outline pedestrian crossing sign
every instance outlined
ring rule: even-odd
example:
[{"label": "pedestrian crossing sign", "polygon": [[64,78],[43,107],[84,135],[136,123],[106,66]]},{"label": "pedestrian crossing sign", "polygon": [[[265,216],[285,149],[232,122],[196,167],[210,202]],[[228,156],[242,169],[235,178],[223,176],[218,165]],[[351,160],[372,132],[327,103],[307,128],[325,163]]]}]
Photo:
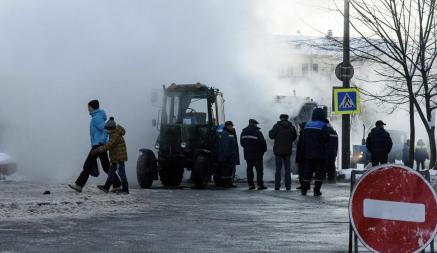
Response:
[{"label": "pedestrian crossing sign", "polygon": [[333,92],[333,112],[336,114],[359,114],[360,112],[360,92],[358,88],[348,88],[334,87]]}]

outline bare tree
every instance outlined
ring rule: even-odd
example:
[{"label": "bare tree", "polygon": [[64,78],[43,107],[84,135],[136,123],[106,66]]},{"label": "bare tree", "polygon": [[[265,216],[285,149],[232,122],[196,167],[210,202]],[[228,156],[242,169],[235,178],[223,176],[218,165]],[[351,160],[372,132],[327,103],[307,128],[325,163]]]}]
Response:
[{"label": "bare tree", "polygon": [[437,95],[435,83],[431,82],[436,76],[432,71],[437,55],[437,39],[435,10],[436,6],[436,0],[350,0],[354,14],[350,24],[360,36],[359,40],[363,43],[357,43],[352,52],[357,56],[380,65],[375,71],[380,78],[377,82],[383,84],[383,89],[377,93],[369,90],[364,92],[371,98],[390,104],[395,108],[400,106],[407,105],[410,113],[410,158],[409,165],[413,165],[414,151],[415,129],[414,114],[418,113],[428,134],[431,152],[430,167],[434,168],[436,161],[435,128],[433,122],[433,112],[437,107],[435,100]]}]

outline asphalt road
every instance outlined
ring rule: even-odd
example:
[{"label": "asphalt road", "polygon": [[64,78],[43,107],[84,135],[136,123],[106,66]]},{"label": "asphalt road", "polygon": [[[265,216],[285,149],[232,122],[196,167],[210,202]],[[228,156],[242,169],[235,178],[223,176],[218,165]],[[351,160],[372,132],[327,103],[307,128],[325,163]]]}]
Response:
[{"label": "asphalt road", "polygon": [[[134,189],[129,197],[105,195],[109,202],[113,198],[131,198],[126,202],[112,202],[133,206],[112,212],[92,212],[78,216],[70,217],[66,215],[43,218],[39,217],[0,219],[0,252],[346,252],[348,245],[348,212],[349,186],[346,182],[335,185],[324,185],[322,197],[312,197],[312,190],[308,196],[301,196],[298,190],[276,192],[272,190],[272,184],[266,191],[248,191],[245,185],[241,185],[237,188],[228,190],[212,188],[205,190],[195,190],[184,187],[180,189],[166,189],[158,187],[148,190]],[[133,205],[132,202],[145,203],[145,205]],[[15,192],[26,186],[16,186]],[[98,196],[99,192],[92,192],[87,194]],[[85,208],[88,202],[80,204]]]}]

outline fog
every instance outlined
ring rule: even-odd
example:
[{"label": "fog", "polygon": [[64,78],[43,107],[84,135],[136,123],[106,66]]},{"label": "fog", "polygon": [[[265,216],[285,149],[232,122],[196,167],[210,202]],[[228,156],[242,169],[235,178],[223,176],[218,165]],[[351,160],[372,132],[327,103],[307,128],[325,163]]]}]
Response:
[{"label": "fog", "polygon": [[256,15],[259,1],[187,0],[127,1],[51,1],[47,0],[31,1],[13,1],[0,2],[0,53],[0,151],[10,154],[17,160],[19,173],[32,180],[64,182],[74,180],[80,171],[89,148],[89,116],[87,110],[87,101],[98,98],[109,116],[115,116],[117,122],[126,128],[129,159],[127,167],[129,177],[134,183],[136,160],[139,148],[153,146],[157,134],[151,124],[157,113],[157,109],[150,104],[152,91],[160,90],[163,84],[200,82],[218,87],[225,93],[227,118],[235,120],[240,129],[245,125],[249,117],[255,117],[259,112],[254,105],[267,109],[263,104],[269,95],[268,88],[275,80],[276,71],[274,62],[276,51],[269,48],[269,30]]},{"label": "fog", "polygon": [[[323,30],[337,24],[338,20],[328,11],[324,24],[310,17],[322,17],[322,8],[309,16],[307,21],[301,21],[316,5],[324,5],[322,0],[305,1],[297,0],[290,5],[289,1],[257,0],[137,0],[123,1],[113,0],[39,1],[3,0],[0,4],[0,95],[0,151],[11,155],[17,160],[19,173],[27,179],[44,182],[71,182],[78,176],[90,147],[89,138],[89,117],[86,104],[92,99],[99,99],[103,109],[127,130],[126,140],[128,147],[127,173],[130,181],[136,185],[135,168],[139,148],[153,147],[157,134],[151,123],[159,111],[151,104],[152,96],[156,96],[164,84],[201,82],[221,89],[225,93],[227,119],[235,121],[238,132],[246,125],[249,118],[265,118],[261,127],[265,135],[280,113],[297,112],[296,107],[283,110],[277,106],[272,108],[272,98],[277,94],[292,95],[293,89],[287,82],[278,79],[278,70],[284,61],[290,61],[285,49],[275,42],[272,35],[276,33],[292,33],[297,30],[316,32],[312,27],[317,25]],[[311,83],[298,90],[298,96],[308,96],[325,101],[331,88],[324,83]]]}]

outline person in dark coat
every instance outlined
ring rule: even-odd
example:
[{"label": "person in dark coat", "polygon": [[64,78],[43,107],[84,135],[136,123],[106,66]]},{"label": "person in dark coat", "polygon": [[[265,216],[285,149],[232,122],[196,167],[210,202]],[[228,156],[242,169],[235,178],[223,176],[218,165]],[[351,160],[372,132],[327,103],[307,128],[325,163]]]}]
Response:
[{"label": "person in dark coat", "polygon": [[277,122],[269,132],[269,137],[274,140],[274,144],[273,151],[275,155],[276,161],[275,184],[275,190],[280,190],[281,184],[281,178],[282,164],[285,168],[285,184],[286,190],[291,190],[291,163],[290,159],[292,152],[293,142],[296,140],[297,136],[296,130],[292,123],[288,119],[288,115],[282,114],[280,117],[280,121]]},{"label": "person in dark coat", "polygon": [[410,142],[409,138],[404,144],[403,146],[402,155],[402,160],[404,165],[408,165],[409,159]]},{"label": "person in dark coat", "polygon": [[240,143],[244,150],[244,157],[246,161],[247,165],[247,178],[250,191],[255,189],[253,167],[257,168],[256,169],[258,190],[263,190],[268,188],[264,186],[263,175],[263,156],[267,149],[266,141],[263,135],[258,126],[259,123],[255,119],[250,119],[248,127],[244,128],[241,134],[240,139]]},{"label": "person in dark coat", "polygon": [[299,124],[299,135],[297,143],[296,154],[296,163],[298,166],[298,178],[300,186],[299,185],[296,189],[300,190],[304,184],[303,182],[304,180],[304,175],[306,168],[305,158],[304,153],[303,131],[305,127],[306,123],[306,122]]},{"label": "person in dark coat", "polygon": [[379,120],[375,124],[376,127],[372,129],[367,138],[366,142],[366,146],[368,150],[371,154],[372,166],[376,166],[378,165],[387,163],[388,159],[388,154],[390,153],[393,143],[389,133],[385,131],[384,126],[386,125],[383,121]]},{"label": "person in dark coat", "polygon": [[334,128],[329,124],[329,120],[324,121],[327,125],[329,132],[329,141],[327,146],[328,150],[328,154],[327,158],[326,169],[327,178],[328,182],[335,183],[336,181],[336,161],[338,153],[338,135]]},{"label": "person in dark coat", "polygon": [[234,132],[234,125],[231,121],[227,121],[223,130],[219,135],[219,147],[218,158],[220,169],[221,182],[223,182],[223,186],[226,188],[232,187],[232,176],[233,170],[239,160],[238,153],[238,144],[237,144]]},{"label": "person in dark coat", "polygon": [[304,184],[301,190],[302,195],[306,195],[308,190],[309,190],[313,174],[315,174],[315,179],[314,196],[322,196],[321,189],[325,175],[325,167],[328,156],[327,145],[328,147],[330,132],[328,126],[326,123],[326,116],[325,111],[321,108],[314,108],[312,115],[312,120],[306,123],[303,133],[303,142],[305,155],[304,156],[307,164],[305,173]]},{"label": "person in dark coat", "polygon": [[240,165],[240,156],[239,152],[238,139],[235,127],[232,128],[232,133],[234,137],[234,140],[237,145],[236,151],[237,153],[235,165],[233,167],[232,171],[231,186],[235,188],[237,185],[235,184],[236,172],[237,165]]},{"label": "person in dark coat", "polygon": [[418,171],[423,170],[425,170],[425,162],[429,157],[426,145],[425,144],[422,139],[419,139],[415,150],[415,160],[417,164],[417,169]]}]

